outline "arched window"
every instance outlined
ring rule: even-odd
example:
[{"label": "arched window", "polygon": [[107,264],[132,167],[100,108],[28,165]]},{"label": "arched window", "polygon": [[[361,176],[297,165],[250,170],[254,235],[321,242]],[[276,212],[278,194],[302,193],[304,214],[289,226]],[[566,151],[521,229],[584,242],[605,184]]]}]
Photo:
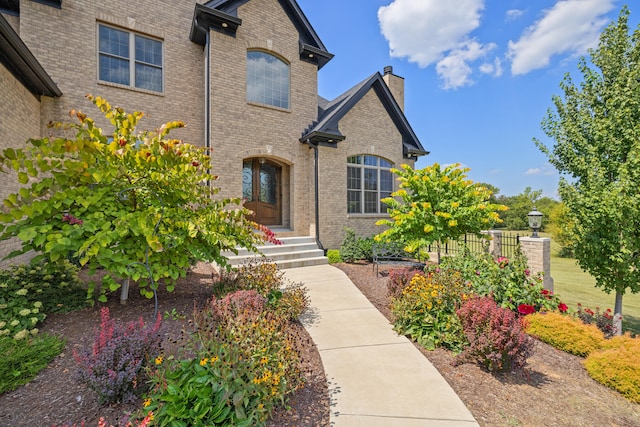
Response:
[{"label": "arched window", "polygon": [[262,51],[247,51],[247,101],[252,102],[269,105],[285,109],[289,109],[290,74],[289,65],[277,57]]},{"label": "arched window", "polygon": [[386,213],[387,206],[379,200],[390,196],[393,190],[393,177],[390,169],[394,165],[390,162],[377,156],[363,155],[349,157],[347,163],[347,199],[348,213],[357,214],[369,214]]}]

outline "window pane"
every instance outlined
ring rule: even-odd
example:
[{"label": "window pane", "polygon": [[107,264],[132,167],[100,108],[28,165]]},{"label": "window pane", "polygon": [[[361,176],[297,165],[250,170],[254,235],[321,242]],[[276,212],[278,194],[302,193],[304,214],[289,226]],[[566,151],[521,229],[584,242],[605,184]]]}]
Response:
[{"label": "window pane", "polygon": [[348,167],[347,184],[347,189],[352,190],[361,190],[361,169],[353,167]]},{"label": "window pane", "polygon": [[347,191],[347,199],[348,213],[362,213],[361,206],[361,191]]},{"label": "window pane", "polygon": [[274,56],[264,52],[250,51],[247,54],[247,100],[264,104],[271,105],[282,108],[289,108],[289,67],[286,63]]},{"label": "window pane", "polygon": [[129,35],[127,32],[100,25],[99,28],[99,52],[117,56],[124,58],[129,58]]},{"label": "window pane", "polygon": [[277,170],[274,166],[267,164],[260,164],[260,201],[266,203],[273,205],[277,205],[277,187],[276,183],[277,179]]},{"label": "window pane", "polygon": [[385,168],[389,168],[393,167],[393,164],[390,162],[384,159],[380,158],[380,167]]},{"label": "window pane", "polygon": [[105,81],[126,85],[130,85],[129,61],[113,57],[107,56],[101,54],[99,58],[99,79]]},{"label": "window pane", "polygon": [[136,74],[135,76],[136,82],[135,86],[139,88],[162,92],[162,69],[155,67],[142,64],[136,62]]},{"label": "window pane", "polygon": [[352,157],[348,157],[348,163],[353,164],[361,164],[361,156],[350,156]]},{"label": "window pane", "polygon": [[252,161],[244,161],[243,164],[242,178],[243,190],[243,196],[242,196],[245,201],[253,201],[253,178]]},{"label": "window pane", "polygon": [[373,169],[365,168],[364,171],[364,189],[367,190],[377,190],[378,188],[378,182],[377,184],[378,176],[377,178],[378,171],[377,169]]},{"label": "window pane", "polygon": [[364,194],[365,199],[364,206],[364,213],[378,213],[378,207],[379,203],[378,192],[373,192],[365,191]]},{"label": "window pane", "polygon": [[136,35],[135,40],[136,49],[135,58],[137,62],[143,62],[151,65],[162,66],[162,45],[159,41]]},{"label": "window pane", "polygon": [[393,180],[392,173],[389,171],[384,170],[380,170],[380,190],[386,192],[391,192],[393,189]]},{"label": "window pane", "polygon": [[368,166],[377,166],[378,164],[378,158],[374,156],[364,156],[364,164]]}]

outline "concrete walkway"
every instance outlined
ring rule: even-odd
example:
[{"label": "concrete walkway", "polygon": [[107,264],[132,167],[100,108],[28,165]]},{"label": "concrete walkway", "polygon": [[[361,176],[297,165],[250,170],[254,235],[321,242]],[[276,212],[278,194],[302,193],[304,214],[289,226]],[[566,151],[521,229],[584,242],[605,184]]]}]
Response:
[{"label": "concrete walkway", "polygon": [[318,348],[329,383],[331,405],[330,426],[341,427],[423,426],[436,427],[471,427],[479,425],[463,403],[440,374],[409,340],[396,334],[387,320],[364,296],[341,270],[329,265],[321,265],[284,270],[286,278],[294,282],[303,282],[310,297],[310,308],[301,319]]}]

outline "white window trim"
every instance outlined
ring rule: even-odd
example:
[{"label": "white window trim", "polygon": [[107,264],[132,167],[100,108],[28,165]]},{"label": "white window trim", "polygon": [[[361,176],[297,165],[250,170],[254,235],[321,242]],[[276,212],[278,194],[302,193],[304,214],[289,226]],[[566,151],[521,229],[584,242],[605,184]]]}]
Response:
[{"label": "white window trim", "polygon": [[[151,94],[165,94],[165,47],[164,40],[160,38],[113,25],[103,22],[97,22],[96,29],[96,70],[98,83],[110,86],[129,89]],[[100,79],[100,26],[111,28],[128,33],[129,37],[129,77],[130,85],[123,84]],[[162,62],[160,68],[162,72],[161,91],[157,91],[139,87],[136,86],[135,71],[135,64],[139,62],[135,56],[135,37],[136,35],[160,42],[161,46]]]},{"label": "white window trim", "polygon": [[[369,154],[356,154],[358,155],[347,156],[347,170],[349,167],[358,168],[360,175],[361,188],[358,190],[346,188],[347,193],[350,191],[359,191],[360,195],[360,212],[349,212],[347,208],[348,217],[352,216],[363,217],[373,217],[388,216],[388,212],[380,212],[381,188],[381,171],[390,171],[394,166],[393,162],[383,157]],[[365,178],[364,173],[365,169],[376,169],[376,180],[378,187],[376,191],[378,195],[378,201],[377,208],[378,212],[364,212],[365,208],[365,194],[370,191],[365,190]],[[364,157],[374,157],[378,159],[378,165],[374,166],[364,164]],[[351,157],[357,157],[359,156],[363,158],[363,163],[349,163],[348,160]],[[391,167],[386,167],[380,166],[380,159],[390,163]],[[390,193],[393,193],[395,186],[392,180],[392,187]]]}]

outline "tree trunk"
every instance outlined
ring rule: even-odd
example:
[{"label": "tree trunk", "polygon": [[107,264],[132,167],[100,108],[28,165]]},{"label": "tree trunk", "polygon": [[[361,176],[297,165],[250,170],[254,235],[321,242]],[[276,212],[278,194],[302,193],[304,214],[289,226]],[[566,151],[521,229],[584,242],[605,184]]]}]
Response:
[{"label": "tree trunk", "polygon": [[441,244],[439,240],[437,243],[437,263],[439,266],[441,259]]},{"label": "tree trunk", "polygon": [[622,335],[622,307],[623,293],[619,291],[616,291],[614,312],[613,325],[615,329],[615,335]]},{"label": "tree trunk", "polygon": [[129,284],[130,280],[131,279],[127,278],[123,280],[123,283],[121,287],[121,291],[120,302],[123,306],[127,304],[129,289]]}]

